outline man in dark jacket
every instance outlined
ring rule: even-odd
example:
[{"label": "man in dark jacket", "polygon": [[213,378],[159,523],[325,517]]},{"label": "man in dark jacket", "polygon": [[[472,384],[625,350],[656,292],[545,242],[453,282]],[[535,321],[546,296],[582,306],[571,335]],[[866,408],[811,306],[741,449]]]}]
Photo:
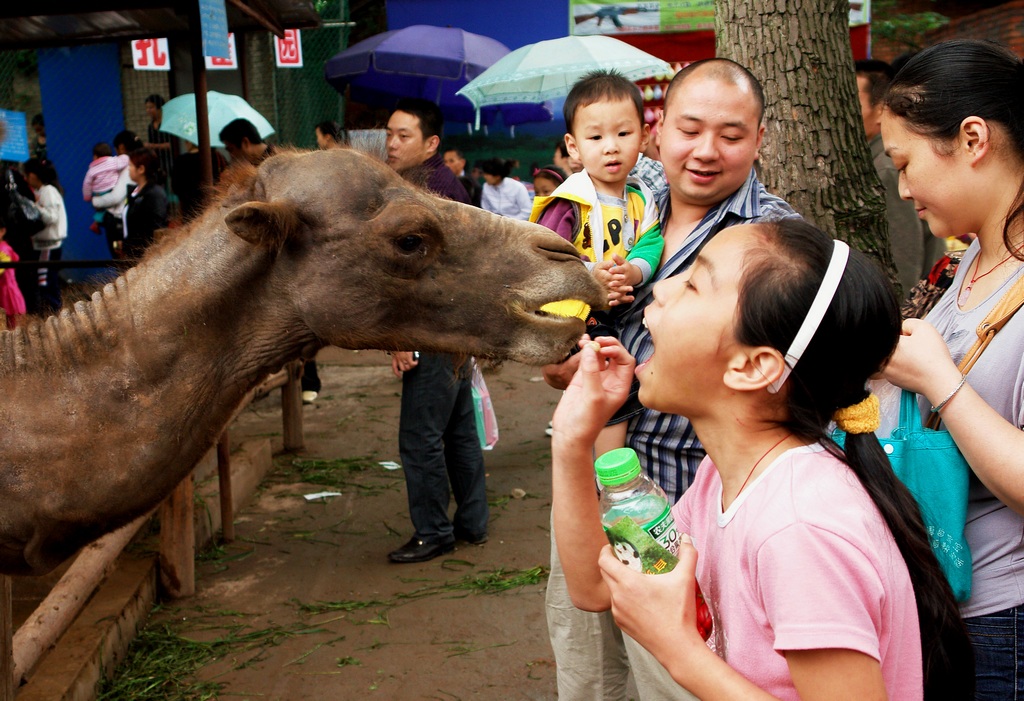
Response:
[{"label": "man in dark jacket", "polygon": [[[403,381],[399,435],[399,450],[405,474],[410,514],[415,533],[407,543],[388,554],[389,561],[400,563],[422,562],[452,552],[456,539],[477,545],[487,541],[488,507],[485,488],[484,464],[476,427],[470,380],[470,359],[457,366],[451,355],[413,352],[392,353],[392,369]],[[464,187],[446,165],[438,152],[443,124],[442,111],[434,104],[420,98],[399,101],[387,124],[387,163],[408,180],[419,183],[439,196],[470,205],[470,199]],[[454,518],[447,516],[452,492],[456,502]]]},{"label": "man in dark jacket", "polygon": [[456,148],[449,148],[444,151],[444,162],[465,188],[471,199],[471,202],[474,206],[481,207],[481,202],[482,189],[479,183],[466,173],[465,169],[467,162],[465,156],[462,151]]}]

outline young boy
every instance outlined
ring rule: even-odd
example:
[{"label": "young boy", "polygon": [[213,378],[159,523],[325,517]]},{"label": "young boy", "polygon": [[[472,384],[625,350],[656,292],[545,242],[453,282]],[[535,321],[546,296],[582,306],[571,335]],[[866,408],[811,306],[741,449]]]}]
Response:
[{"label": "young boy", "polygon": [[[565,140],[570,156],[582,162],[584,170],[570,176],[549,196],[535,198],[530,219],[548,227],[573,244],[598,281],[608,289],[610,311],[592,311],[586,322],[590,337],[615,335],[615,317],[632,301],[631,290],[649,281],[658,267],[664,246],[657,207],[650,189],[641,181],[628,176],[649,140],[649,126],[644,123],[642,97],[637,86],[619,73],[601,70],[587,74],[574,85],[565,102],[564,110],[567,132]],[[602,434],[596,446],[597,455],[625,444],[627,411],[620,410]]]},{"label": "young boy", "polygon": [[93,160],[90,164],[83,182],[83,199],[91,202],[95,210],[94,221],[89,228],[96,233],[100,233],[100,226],[104,220],[104,215],[106,211],[116,218],[120,217],[127,195],[129,155],[113,156],[110,146],[105,143],[97,143],[93,149]]}]

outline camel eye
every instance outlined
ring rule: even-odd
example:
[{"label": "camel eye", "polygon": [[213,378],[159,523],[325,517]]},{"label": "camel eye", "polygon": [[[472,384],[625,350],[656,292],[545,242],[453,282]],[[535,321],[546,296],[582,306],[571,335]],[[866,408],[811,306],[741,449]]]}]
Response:
[{"label": "camel eye", "polygon": [[397,239],[397,246],[403,251],[407,253],[414,253],[423,247],[423,238],[418,235],[406,235]]}]

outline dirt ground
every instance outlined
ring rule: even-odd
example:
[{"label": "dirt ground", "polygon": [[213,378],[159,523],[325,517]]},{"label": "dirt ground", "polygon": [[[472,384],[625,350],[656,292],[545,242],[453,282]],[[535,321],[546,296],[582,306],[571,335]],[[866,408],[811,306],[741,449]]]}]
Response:
[{"label": "dirt ground", "polygon": [[[305,449],[299,454],[280,454],[279,391],[251,406],[232,427],[233,444],[248,436],[270,435],[275,444],[275,468],[254,501],[242,508],[236,519],[237,542],[207,553],[197,567],[197,593],[194,598],[165,605],[152,615],[149,631],[167,627],[189,639],[234,642],[218,647],[217,659],[200,668],[195,677],[221,686],[217,697],[289,701],[303,699],[556,699],[554,662],[545,627],[544,592],[549,557],[550,439],[543,433],[560,394],[543,383],[538,369],[511,363],[485,373],[499,422],[500,441],[485,457],[491,509],[490,540],[480,547],[459,543],[455,552],[423,564],[395,565],[385,555],[411,536],[402,470],[386,470],[379,461],[398,461],[397,439],[400,386],[384,353],[324,350],[318,362],[324,387],[315,403],[304,408]],[[338,490],[342,495],[307,502],[304,494]]]}]

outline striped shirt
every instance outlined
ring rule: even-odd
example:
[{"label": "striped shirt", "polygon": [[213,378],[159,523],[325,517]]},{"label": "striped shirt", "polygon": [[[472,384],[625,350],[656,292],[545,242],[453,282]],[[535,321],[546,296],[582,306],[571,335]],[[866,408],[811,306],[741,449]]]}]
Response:
[{"label": "striped shirt", "polygon": [[[746,182],[731,196],[709,210],[684,243],[656,273],[650,283],[636,290],[634,301],[619,320],[621,342],[639,362],[650,357],[653,347],[648,331],[643,325],[643,311],[651,301],[654,284],[685,270],[691,265],[698,251],[706,241],[724,228],[753,221],[766,216],[792,216],[796,213],[784,200],[767,192],[752,168]],[[665,491],[671,502],[677,501],[692,481],[705,453],[688,420],[681,416],[665,414],[646,408],[629,421],[628,445],[636,450],[646,471]],[[658,194],[663,232],[670,214],[670,197],[667,187]]]},{"label": "striped shirt", "polygon": [[83,199],[89,201],[96,194],[108,192],[116,186],[121,170],[129,167],[130,160],[128,155],[121,155],[96,158],[89,164],[83,183]]}]

